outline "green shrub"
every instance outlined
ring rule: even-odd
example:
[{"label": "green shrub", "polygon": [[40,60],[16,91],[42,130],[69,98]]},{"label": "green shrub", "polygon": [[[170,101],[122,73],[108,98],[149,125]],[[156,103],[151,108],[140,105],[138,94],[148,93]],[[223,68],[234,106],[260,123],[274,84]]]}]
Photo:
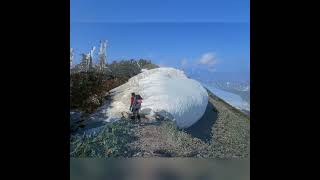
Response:
[{"label": "green shrub", "polygon": [[107,92],[125,83],[132,77],[140,73],[142,67],[148,66],[152,67],[156,66],[151,63],[151,61],[140,59],[139,61],[133,60],[124,60],[107,65],[106,71],[101,72],[95,69],[94,68],[87,72],[82,72],[80,67],[76,66],[70,75],[70,109],[77,109],[85,112],[90,113],[97,109],[102,103]]},{"label": "green shrub", "polygon": [[149,69],[147,70],[158,68],[160,67],[154,64],[147,64],[143,66],[143,69]]},{"label": "green shrub", "polygon": [[71,74],[70,85],[70,105],[71,109],[78,109],[89,113],[93,111],[100,106],[107,92],[112,89],[121,85],[127,81],[123,78],[117,78],[97,72],[78,72]]}]

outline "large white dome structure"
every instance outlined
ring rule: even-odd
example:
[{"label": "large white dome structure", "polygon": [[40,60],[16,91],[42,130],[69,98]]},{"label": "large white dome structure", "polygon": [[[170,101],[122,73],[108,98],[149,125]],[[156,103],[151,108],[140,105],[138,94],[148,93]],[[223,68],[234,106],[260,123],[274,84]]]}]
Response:
[{"label": "large white dome structure", "polygon": [[169,114],[171,118],[170,119],[174,121],[179,128],[185,128],[189,127],[198,121],[203,115],[206,109],[208,102],[208,95],[206,89],[198,82],[187,77],[184,72],[173,68],[163,68],[159,68],[148,70],[144,70],[139,74],[133,77],[126,83],[110,91],[113,96],[113,100],[110,105],[105,111],[107,117],[106,121],[110,122],[119,119],[122,115],[123,112],[129,112],[130,98],[132,92],[139,94],[143,97],[143,101],[141,109],[141,113],[147,113],[151,116],[157,113]]}]

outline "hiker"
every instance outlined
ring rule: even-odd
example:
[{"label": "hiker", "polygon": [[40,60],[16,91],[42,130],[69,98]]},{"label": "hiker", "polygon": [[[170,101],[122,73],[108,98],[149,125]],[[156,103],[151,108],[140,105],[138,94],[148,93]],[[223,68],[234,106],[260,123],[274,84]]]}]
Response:
[{"label": "hiker", "polygon": [[135,97],[135,93],[131,93],[130,106],[129,110],[132,112],[132,109]]},{"label": "hiker", "polygon": [[139,112],[141,108],[142,98],[140,95],[135,95],[135,93],[132,93],[131,99],[131,103],[130,108],[133,114],[135,121],[137,118],[139,122],[141,121]]}]

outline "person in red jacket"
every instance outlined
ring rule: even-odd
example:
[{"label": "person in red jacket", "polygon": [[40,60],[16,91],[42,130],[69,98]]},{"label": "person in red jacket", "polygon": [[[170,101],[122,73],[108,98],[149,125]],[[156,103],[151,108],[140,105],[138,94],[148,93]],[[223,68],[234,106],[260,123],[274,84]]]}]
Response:
[{"label": "person in red jacket", "polygon": [[132,93],[130,106],[130,110],[133,114],[134,118],[135,121],[137,118],[140,123],[141,121],[139,111],[140,111],[142,102],[142,97],[139,95],[135,95],[135,93]]},{"label": "person in red jacket", "polygon": [[132,108],[134,103],[135,97],[135,93],[131,93],[131,100],[130,98],[131,102],[130,100],[130,106],[129,110],[132,112],[133,112],[133,108]]}]

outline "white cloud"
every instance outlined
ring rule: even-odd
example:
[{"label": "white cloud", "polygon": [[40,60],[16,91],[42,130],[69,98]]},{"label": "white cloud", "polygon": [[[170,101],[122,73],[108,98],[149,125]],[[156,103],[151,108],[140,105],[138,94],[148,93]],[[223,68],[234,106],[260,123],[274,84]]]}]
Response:
[{"label": "white cloud", "polygon": [[217,63],[217,59],[215,53],[211,52],[206,53],[202,54],[202,55],[198,62],[200,64],[212,66],[216,64]]}]

